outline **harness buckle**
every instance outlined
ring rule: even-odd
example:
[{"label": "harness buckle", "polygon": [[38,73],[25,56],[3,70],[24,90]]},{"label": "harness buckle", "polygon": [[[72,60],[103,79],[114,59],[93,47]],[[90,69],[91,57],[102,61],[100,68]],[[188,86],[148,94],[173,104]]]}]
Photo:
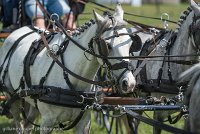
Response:
[{"label": "harness buckle", "polygon": [[186,105],[184,105],[181,107],[181,111],[183,115],[183,118],[186,119],[188,118],[188,111],[189,113],[188,108]]},{"label": "harness buckle", "polygon": [[52,23],[53,27],[53,31],[56,31],[57,26],[55,24],[57,20],[58,22],[59,18],[58,14],[54,13],[50,16],[50,22]]},{"label": "harness buckle", "polygon": [[159,33],[159,30],[158,30],[154,28],[149,28],[149,32],[156,35]]},{"label": "harness buckle", "polygon": [[76,101],[77,103],[82,104],[84,103],[85,99],[86,98],[82,95],[80,95],[80,96],[82,100],[80,101]]}]

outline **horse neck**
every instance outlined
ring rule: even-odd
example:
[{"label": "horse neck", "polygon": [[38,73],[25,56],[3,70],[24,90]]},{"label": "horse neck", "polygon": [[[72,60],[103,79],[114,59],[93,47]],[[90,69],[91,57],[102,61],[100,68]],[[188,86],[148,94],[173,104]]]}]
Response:
[{"label": "horse neck", "polygon": [[[69,68],[72,72],[76,73],[76,74],[88,79],[93,79],[97,70],[99,66],[99,64],[94,56],[91,55],[85,52],[79,48],[71,42],[69,42],[69,44],[64,54],[65,64],[65,66]],[[88,48],[88,44],[89,42],[94,36],[96,34],[97,24],[94,24],[84,32],[77,36],[78,37],[73,37],[74,40],[85,48],[87,49]],[[73,84],[74,88],[81,90],[90,89],[88,88],[92,85],[88,83],[86,83],[69,75],[70,82]]]},{"label": "horse neck", "polygon": [[[174,43],[174,44],[171,49],[171,55],[180,55],[195,54],[196,52],[195,48],[194,48],[189,35],[189,27],[192,22],[194,14],[192,11],[187,17],[185,21],[184,21],[179,29],[178,34],[177,32],[177,37]],[[179,76],[178,75],[185,70],[191,66],[185,65],[177,65],[172,64],[174,72],[174,76],[175,75]],[[172,58],[170,59],[179,60],[194,60],[194,58],[196,59],[197,57],[184,57],[180,58]]]}]

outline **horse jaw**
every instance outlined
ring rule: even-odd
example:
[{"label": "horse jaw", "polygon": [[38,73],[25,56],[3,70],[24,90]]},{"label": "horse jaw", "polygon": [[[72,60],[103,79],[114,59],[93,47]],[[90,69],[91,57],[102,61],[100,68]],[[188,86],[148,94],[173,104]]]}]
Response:
[{"label": "horse jaw", "polygon": [[200,16],[200,7],[192,0],[190,0],[190,4],[192,9],[193,9],[196,16]]}]

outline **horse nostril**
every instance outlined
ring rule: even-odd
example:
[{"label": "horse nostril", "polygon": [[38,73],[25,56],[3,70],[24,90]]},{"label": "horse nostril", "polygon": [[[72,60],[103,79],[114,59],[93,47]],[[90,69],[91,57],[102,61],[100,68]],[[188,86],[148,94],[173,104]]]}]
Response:
[{"label": "horse nostril", "polygon": [[123,80],[125,81],[122,81],[122,88],[125,92],[126,91],[128,90],[128,84],[127,80]]}]

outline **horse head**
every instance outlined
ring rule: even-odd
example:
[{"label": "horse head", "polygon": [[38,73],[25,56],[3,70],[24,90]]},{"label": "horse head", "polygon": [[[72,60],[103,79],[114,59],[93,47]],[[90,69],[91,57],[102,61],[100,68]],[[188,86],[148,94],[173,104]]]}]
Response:
[{"label": "horse head", "polygon": [[109,59],[109,57],[122,57],[129,56],[129,51],[132,45],[133,41],[132,34],[127,32],[129,31],[124,27],[128,24],[123,20],[123,11],[120,4],[118,4],[116,8],[115,12],[113,16],[109,16],[103,17],[94,11],[95,20],[96,20],[98,27],[96,33],[95,40],[93,44],[94,49],[95,53],[99,54],[104,56],[104,58],[97,58],[98,61],[102,66],[106,64],[110,73],[115,78],[115,82],[119,86],[116,86],[119,92],[122,93],[127,93],[133,91],[134,88],[136,84],[136,80],[131,71],[131,68],[129,63],[129,59]]}]

